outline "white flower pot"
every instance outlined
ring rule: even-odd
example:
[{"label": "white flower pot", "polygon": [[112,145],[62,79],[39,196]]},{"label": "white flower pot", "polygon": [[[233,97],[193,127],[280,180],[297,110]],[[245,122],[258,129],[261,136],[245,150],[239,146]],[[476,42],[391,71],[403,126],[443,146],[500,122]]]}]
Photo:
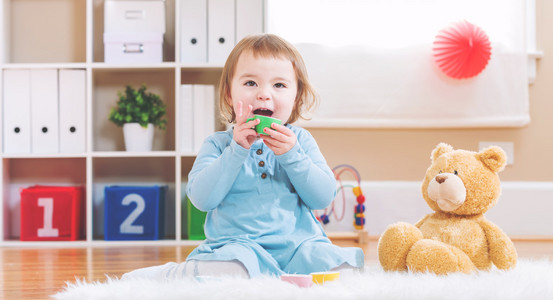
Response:
[{"label": "white flower pot", "polygon": [[152,147],[154,132],[154,126],[150,123],[147,128],[141,127],[139,123],[125,123],[123,127],[124,138],[126,151],[133,152],[138,152],[151,151]]}]

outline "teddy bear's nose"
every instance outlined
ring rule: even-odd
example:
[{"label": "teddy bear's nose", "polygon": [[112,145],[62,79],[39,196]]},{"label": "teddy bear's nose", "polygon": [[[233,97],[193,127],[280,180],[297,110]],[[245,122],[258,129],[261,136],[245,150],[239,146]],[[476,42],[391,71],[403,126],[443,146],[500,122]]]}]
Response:
[{"label": "teddy bear's nose", "polygon": [[440,184],[446,181],[447,177],[448,176],[443,175],[440,175],[436,176],[436,181]]}]

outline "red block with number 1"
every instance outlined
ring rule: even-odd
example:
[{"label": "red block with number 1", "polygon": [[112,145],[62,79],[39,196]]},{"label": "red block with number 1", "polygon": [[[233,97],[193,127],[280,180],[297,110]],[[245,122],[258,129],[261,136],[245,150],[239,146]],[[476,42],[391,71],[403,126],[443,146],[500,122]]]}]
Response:
[{"label": "red block with number 1", "polygon": [[32,186],[21,191],[21,199],[20,240],[25,241],[63,241],[78,240],[82,235],[84,216],[83,207],[84,209],[83,198],[84,192],[82,187],[78,187],[68,186],[64,187],[58,186]]}]

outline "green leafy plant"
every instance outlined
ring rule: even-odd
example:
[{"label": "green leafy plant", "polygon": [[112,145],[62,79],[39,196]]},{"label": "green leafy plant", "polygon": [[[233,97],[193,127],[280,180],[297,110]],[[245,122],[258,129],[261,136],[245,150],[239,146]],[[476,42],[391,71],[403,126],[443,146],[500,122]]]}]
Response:
[{"label": "green leafy plant", "polygon": [[118,126],[122,126],[126,123],[138,123],[145,128],[151,123],[155,126],[161,129],[166,129],[167,120],[162,118],[166,115],[166,106],[158,95],[146,91],[147,87],[143,84],[137,91],[132,86],[127,85],[124,92],[118,92],[119,99],[116,107],[113,107],[109,115],[109,120],[113,122]]}]

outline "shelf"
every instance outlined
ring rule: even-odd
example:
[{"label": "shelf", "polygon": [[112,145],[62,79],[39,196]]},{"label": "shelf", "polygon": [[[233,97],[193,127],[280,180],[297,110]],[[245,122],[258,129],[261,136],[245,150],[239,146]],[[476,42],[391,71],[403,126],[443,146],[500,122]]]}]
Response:
[{"label": "shelf", "polygon": [[17,0],[3,0],[4,10],[4,16],[6,23],[6,29],[11,32],[5,37],[7,62],[16,63],[70,63],[86,61],[86,1],[78,0],[52,1]]},{"label": "shelf", "polygon": [[94,62],[90,63],[84,62],[68,62],[64,63],[42,62],[37,62],[35,63],[0,63],[0,68],[7,69],[50,69],[54,68],[71,69],[82,69],[89,68],[96,69],[119,70],[155,70],[172,69],[179,68],[185,71],[203,71],[210,70],[221,71],[224,65],[208,63],[186,64],[171,62],[152,63],[142,64],[132,64],[114,63]]},{"label": "shelf", "polygon": [[205,69],[191,68],[181,69],[180,75],[181,79],[181,84],[209,84],[213,85],[218,86],[222,72],[222,69],[218,68],[209,68]]},{"label": "shelf", "polygon": [[141,152],[137,152],[115,151],[98,151],[92,153],[92,157],[98,157],[98,158],[102,157],[104,158],[109,157],[113,158],[122,157],[129,157],[127,158],[136,157],[174,157],[177,153],[174,151],[159,151]]},{"label": "shelf", "polygon": [[27,157],[23,158],[2,158],[3,171],[3,202],[2,206],[3,212],[3,232],[4,240],[8,241],[19,238],[20,226],[19,218],[20,214],[20,191],[24,188],[36,185],[67,186],[82,186],[86,188],[87,177],[86,158],[78,157],[50,157],[32,158]]},{"label": "shelf", "polygon": [[165,234],[166,239],[170,239],[176,235],[175,227],[177,223],[174,208],[177,202],[177,190],[175,173],[176,165],[176,161],[175,157],[135,157],[128,157],[124,159],[117,157],[100,157],[93,160],[92,167],[92,174],[94,181],[91,188],[92,192],[92,208],[93,240],[103,240],[104,232],[104,219],[105,187],[117,185],[122,186],[133,186],[142,185],[147,186],[160,185],[164,185],[168,186],[165,205],[166,208],[162,220],[166,229]]},{"label": "shelf", "polygon": [[85,63],[55,63],[46,62],[44,63],[12,63],[0,64],[0,68],[5,69],[85,69],[88,65]]},{"label": "shelf", "polygon": [[188,64],[180,64],[177,66],[184,70],[191,71],[195,71],[199,70],[200,71],[204,71],[208,69],[214,69],[212,70],[222,71],[223,67],[224,66],[220,64],[206,63],[191,64],[187,63]]},{"label": "shelf", "polygon": [[93,151],[122,151],[125,149],[122,128],[117,126],[108,120],[109,113],[118,100],[118,93],[123,92],[126,85],[131,85],[137,88],[143,84],[147,85],[147,91],[158,94],[167,106],[166,114],[167,124],[167,130],[155,129],[153,148],[154,151],[175,151],[176,128],[175,123],[176,111],[175,98],[176,100],[175,77],[175,73],[174,69],[146,69],[134,70],[126,68],[124,69],[108,69],[94,69],[92,73],[92,88],[94,92],[92,99],[92,107],[91,116],[94,121],[92,125],[92,139]]},{"label": "shelf", "polygon": [[138,64],[109,63],[99,62],[94,62],[90,63],[84,62],[67,62],[63,63],[43,62],[37,62],[33,63],[0,63],[0,68],[5,69],[54,69],[52,68],[61,69],[83,69],[88,68],[100,70],[104,69],[107,70],[128,70],[132,71],[151,70],[170,70],[178,68],[186,72],[191,71],[218,71],[218,72],[222,71],[223,65],[210,63],[185,64],[173,62],[169,62]]},{"label": "shelf", "polygon": [[195,152],[188,152],[184,151],[186,152],[182,152],[181,151],[180,156],[185,157],[194,157],[198,154]]},{"label": "shelf", "polygon": [[[91,38],[92,42],[92,58],[94,63],[100,63],[104,61],[104,46],[103,42],[104,24],[104,0],[94,0],[92,6],[92,16],[94,21],[91,28],[92,34]],[[177,35],[175,22],[176,0],[165,0],[165,26],[166,30],[163,36],[163,62],[176,62],[176,35]]]},{"label": "shelf", "polygon": [[173,157],[177,156],[190,157],[194,157],[198,154],[194,152],[183,152],[179,154],[175,151],[160,151],[138,152],[116,151],[97,151],[90,153],[50,153],[52,154],[45,153],[35,154],[31,153],[17,154],[2,153],[0,158],[13,159],[13,158],[28,159],[58,158],[85,158],[90,156],[94,158],[108,158],[110,157],[115,158],[120,157],[124,158],[137,157]]},{"label": "shelf", "polygon": [[[202,84],[218,86],[223,67],[223,63],[183,63],[180,59],[180,7],[185,2],[181,0],[166,0],[165,31],[163,38],[163,60],[158,63],[125,64],[104,62],[104,0],[0,0],[0,80],[0,95],[3,95],[4,70],[43,69],[83,69],[86,77],[85,90],[85,127],[86,132],[85,149],[82,153],[4,153],[0,151],[0,193],[2,200],[0,207],[0,247],[60,247],[182,245],[198,245],[200,241],[187,241],[185,190],[189,174],[198,153],[180,151],[180,94],[181,84]],[[19,242],[20,189],[36,184],[44,185],[85,186],[86,234],[80,241],[48,242]],[[163,239],[155,241],[103,241],[104,188],[111,185],[168,185],[164,219],[166,231]],[[122,129],[108,120],[109,111],[117,104],[118,92],[123,92],[126,85],[137,87],[146,84],[149,92],[157,93],[167,106],[167,130],[155,129],[152,152],[126,152]],[[3,124],[0,120],[0,146],[4,148]],[[3,104],[0,100],[0,119],[3,120]],[[216,130],[225,129],[223,124],[217,125]]]},{"label": "shelf", "polygon": [[137,71],[160,70],[171,70],[177,67],[176,63],[172,62],[167,62],[148,64],[119,64],[109,63],[98,62],[90,64],[93,69],[101,69],[121,71],[130,71],[128,70]]},{"label": "shelf", "polygon": [[47,153],[33,154],[35,153],[23,154],[14,154],[2,153],[1,156],[3,158],[13,158],[32,159],[53,158],[83,158],[87,157],[87,153]]},{"label": "shelf", "polygon": [[35,248],[39,247],[42,248],[72,248],[95,247],[107,248],[108,247],[133,247],[156,246],[198,246],[202,241],[198,240],[162,240],[140,241],[106,241],[102,240],[86,241],[68,241],[52,242],[48,241],[42,242],[33,242],[10,240],[2,243],[2,247]]}]

